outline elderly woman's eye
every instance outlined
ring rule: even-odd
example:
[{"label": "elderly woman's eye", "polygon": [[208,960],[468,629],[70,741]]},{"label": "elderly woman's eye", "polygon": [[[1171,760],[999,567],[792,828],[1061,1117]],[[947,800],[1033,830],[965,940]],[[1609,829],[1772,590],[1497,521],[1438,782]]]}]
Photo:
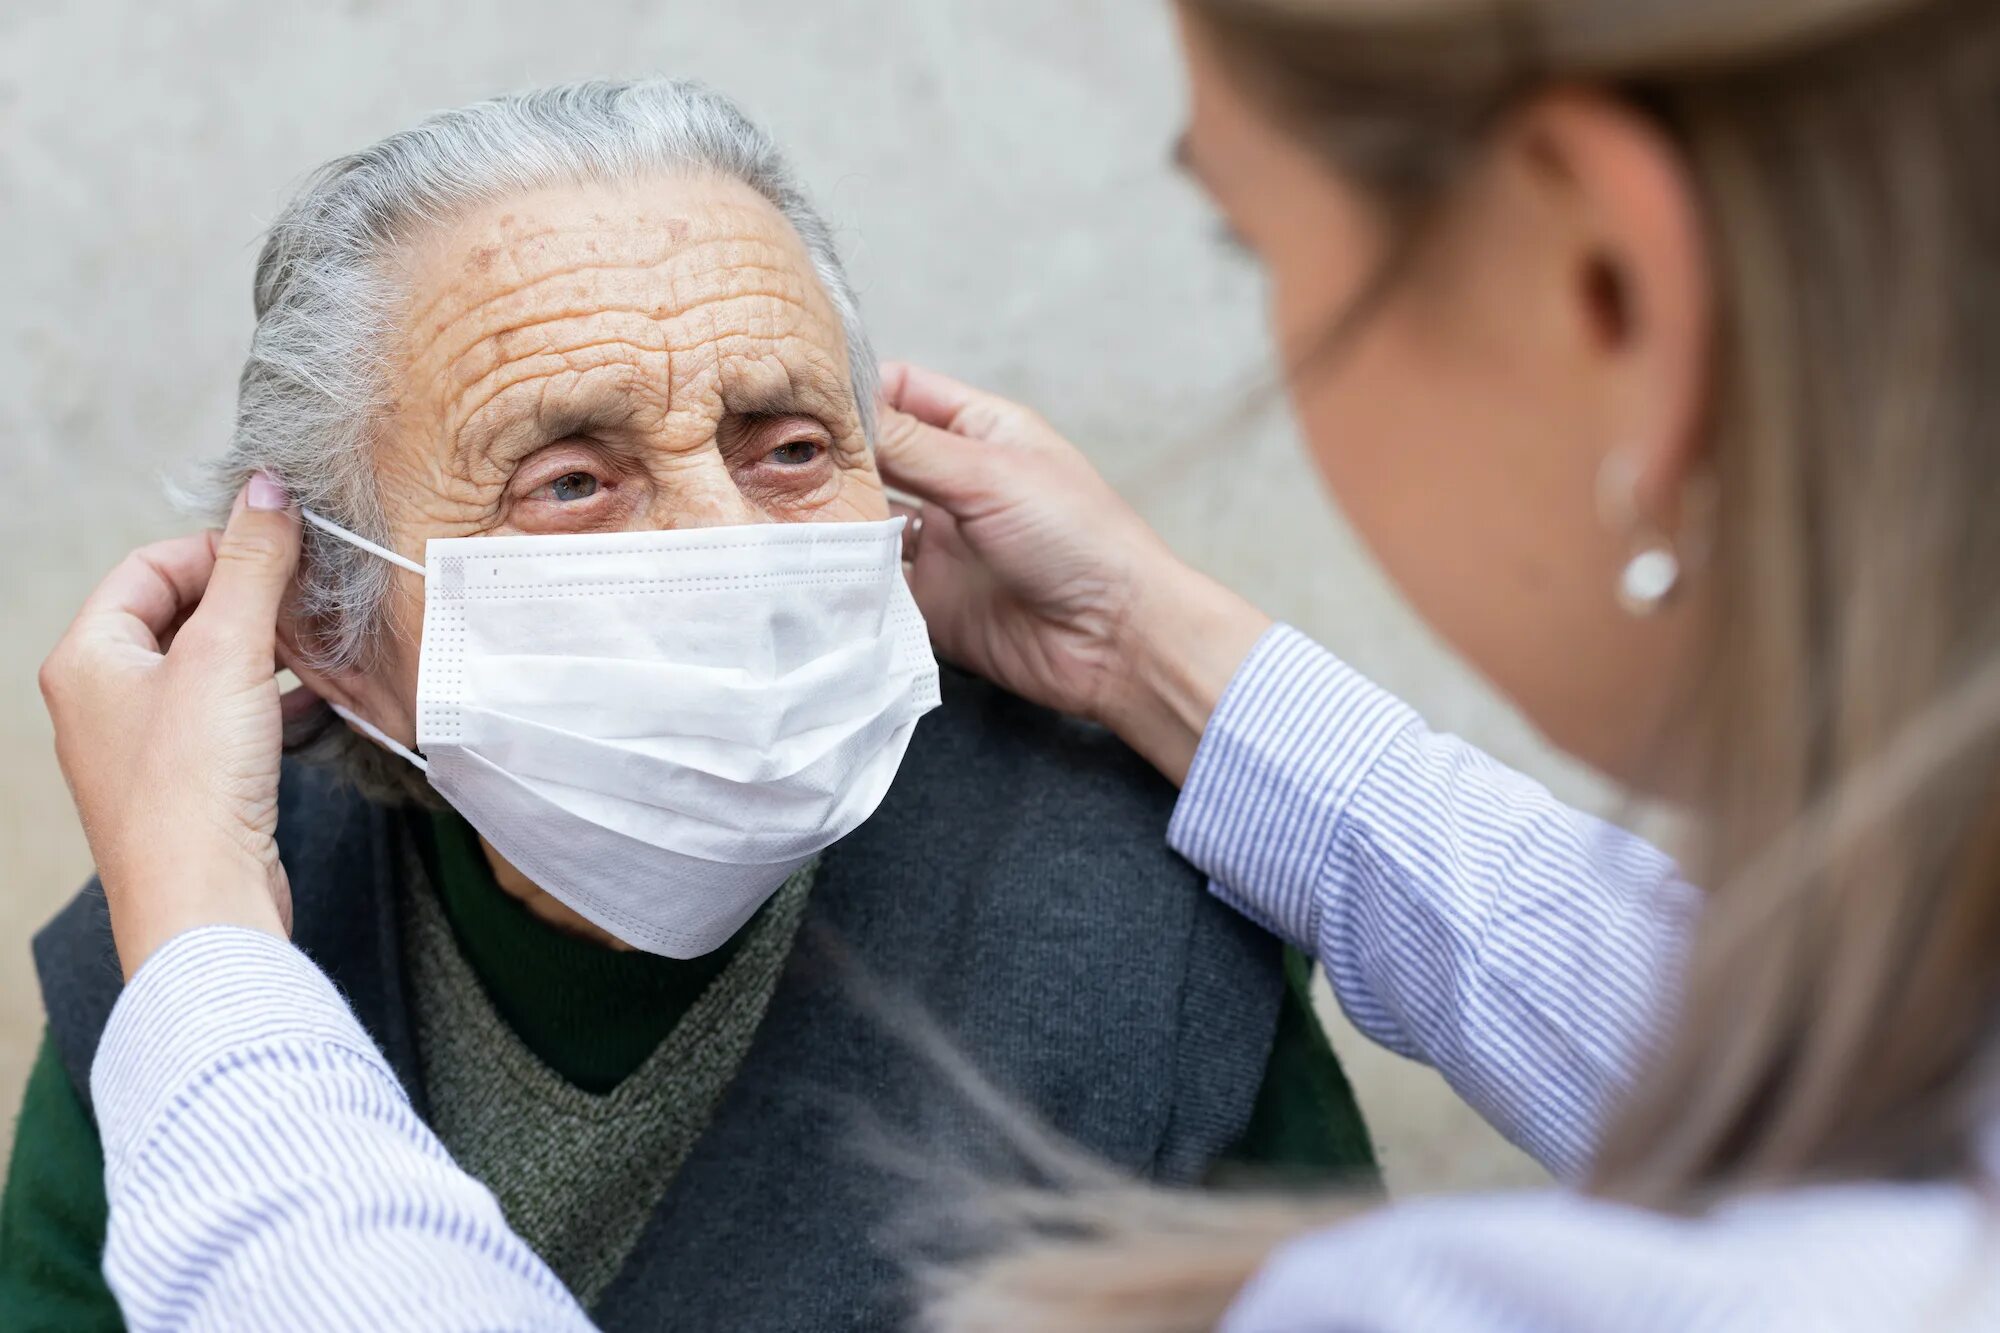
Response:
[{"label": "elderly woman's eye", "polygon": [[822,452],[822,447],[818,442],[809,440],[797,440],[785,444],[774,450],[770,457],[774,462],[787,466],[802,466],[815,462]]},{"label": "elderly woman's eye", "polygon": [[557,478],[551,484],[551,493],[554,499],[560,502],[569,502],[588,498],[597,492],[599,483],[596,477],[586,472],[573,472]]}]

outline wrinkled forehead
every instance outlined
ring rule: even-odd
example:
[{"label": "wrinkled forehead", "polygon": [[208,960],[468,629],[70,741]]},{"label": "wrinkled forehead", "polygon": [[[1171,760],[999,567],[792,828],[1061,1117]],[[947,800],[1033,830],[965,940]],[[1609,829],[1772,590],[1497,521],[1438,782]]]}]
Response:
[{"label": "wrinkled forehead", "polygon": [[629,184],[553,187],[475,207],[410,247],[402,260],[404,368],[396,409],[460,451],[490,449],[525,427],[542,436],[590,427],[650,429],[712,427],[724,414],[796,413],[821,417],[834,430],[856,419],[842,326],[799,237],[775,206],[740,181],[704,176]]}]

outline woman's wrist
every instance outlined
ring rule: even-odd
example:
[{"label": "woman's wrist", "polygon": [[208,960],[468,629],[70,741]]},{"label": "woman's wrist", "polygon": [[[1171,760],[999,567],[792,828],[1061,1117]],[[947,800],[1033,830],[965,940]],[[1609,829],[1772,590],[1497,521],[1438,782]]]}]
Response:
[{"label": "woman's wrist", "polygon": [[1123,627],[1115,656],[1120,675],[1100,719],[1179,787],[1184,782],[1209,720],[1231,680],[1273,622],[1271,617],[1214,579],[1178,562],[1141,592]]},{"label": "woman's wrist", "polygon": [[273,897],[269,872],[245,858],[220,857],[197,864],[158,867],[148,872],[146,882],[106,886],[122,970],[128,981],[158,949],[180,934],[205,926],[239,926],[287,939],[288,932],[282,911]]}]

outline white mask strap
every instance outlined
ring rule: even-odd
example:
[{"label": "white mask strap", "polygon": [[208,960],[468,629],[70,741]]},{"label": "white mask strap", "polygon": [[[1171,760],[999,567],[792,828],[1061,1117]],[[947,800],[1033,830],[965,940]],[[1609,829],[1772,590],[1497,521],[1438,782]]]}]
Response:
[{"label": "white mask strap", "polygon": [[352,725],[366,736],[412,763],[419,769],[427,772],[428,764],[426,759],[386,734],[372,724],[339,704],[328,703],[332,711]]},{"label": "white mask strap", "polygon": [[[335,537],[422,577],[426,575],[425,567],[340,526],[302,506],[300,512],[305,521]],[[339,704],[328,702],[331,710],[369,738],[427,772],[428,764],[426,759],[386,734],[371,723]]]},{"label": "white mask strap", "polygon": [[301,515],[305,521],[334,537],[420,576],[425,576],[427,571],[424,566],[333,523],[309,509],[301,507]]}]

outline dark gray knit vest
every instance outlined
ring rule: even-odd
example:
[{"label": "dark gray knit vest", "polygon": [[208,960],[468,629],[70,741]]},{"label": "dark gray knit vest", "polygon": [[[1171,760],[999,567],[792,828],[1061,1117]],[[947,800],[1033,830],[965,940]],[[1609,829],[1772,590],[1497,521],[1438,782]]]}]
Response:
[{"label": "dark gray knit vest", "polygon": [[[893,1014],[920,1013],[1018,1102],[1088,1151],[1136,1173],[1168,1182],[1195,1182],[1243,1131],[1265,1069],[1282,991],[1280,946],[1209,896],[1200,875],[1163,844],[1174,792],[1108,733],[1060,718],[962,675],[946,672],[943,707],[920,723],[894,788],[875,817],[825,855],[793,954],[742,1069],[594,1313],[607,1329],[866,1330],[899,1326],[908,1307],[906,1217],[927,1199],[909,1164],[1006,1175],[1020,1168],[995,1125],[966,1109]],[[288,764],[281,792],[279,847],[293,887],[296,942],[337,982],[424,1112],[398,913],[400,812],[372,805],[320,772]],[[86,1106],[90,1061],[121,984],[101,894],[93,882],[34,940],[52,1038]]]}]

